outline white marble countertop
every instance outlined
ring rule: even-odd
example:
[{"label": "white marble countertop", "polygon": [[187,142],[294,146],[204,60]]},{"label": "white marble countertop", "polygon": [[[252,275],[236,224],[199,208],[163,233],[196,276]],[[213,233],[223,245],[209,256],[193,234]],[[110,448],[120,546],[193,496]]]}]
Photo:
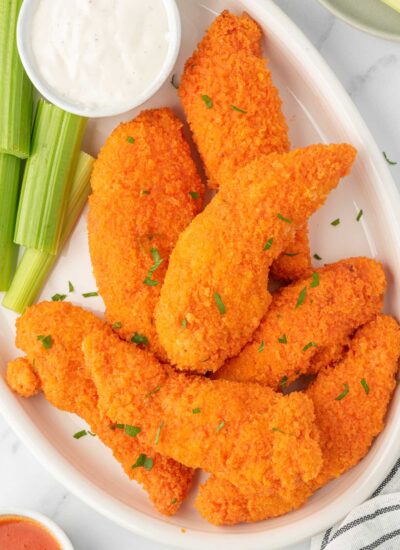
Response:
[{"label": "white marble countertop", "polygon": [[[277,4],[286,12],[305,33],[321,53],[350,94],[373,134],[379,146],[391,158],[400,161],[400,43],[386,41],[360,32],[335,18],[318,4],[317,0],[276,0]],[[141,538],[115,525],[92,510],[63,488],[36,460],[18,439],[0,416],[0,508],[14,506],[34,509],[51,517],[65,529],[77,550],[157,550],[160,545]],[[400,189],[400,164],[391,169]],[[289,550],[305,550],[309,548],[309,541],[304,541]]]}]

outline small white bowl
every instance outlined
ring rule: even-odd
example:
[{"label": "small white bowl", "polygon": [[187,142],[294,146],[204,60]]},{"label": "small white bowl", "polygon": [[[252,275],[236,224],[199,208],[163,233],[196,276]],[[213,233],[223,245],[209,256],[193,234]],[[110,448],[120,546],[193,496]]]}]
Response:
[{"label": "small white bowl", "polygon": [[42,77],[37,68],[32,49],[30,37],[30,24],[35,8],[40,0],[24,0],[19,15],[17,26],[17,46],[22,63],[28,76],[37,90],[49,101],[64,110],[74,114],[91,118],[95,118],[118,115],[134,109],[145,102],[156,93],[169,76],[175,64],[179,52],[181,40],[181,26],[180,15],[175,0],[162,0],[166,11],[170,37],[167,55],[161,70],[150,85],[130,102],[125,104],[119,104],[114,107],[105,107],[92,108],[79,105],[73,102],[69,102],[66,98],[59,95],[52,89]]},{"label": "small white bowl", "polygon": [[0,508],[0,521],[3,516],[8,516],[26,518],[32,520],[43,526],[54,538],[60,545],[61,550],[74,550],[72,543],[62,529],[48,517],[40,513],[26,509],[14,508]]}]

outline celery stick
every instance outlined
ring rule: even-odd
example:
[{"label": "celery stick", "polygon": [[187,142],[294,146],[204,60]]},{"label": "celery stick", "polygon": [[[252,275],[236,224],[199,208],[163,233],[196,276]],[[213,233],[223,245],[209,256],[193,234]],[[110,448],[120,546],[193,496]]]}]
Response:
[{"label": "celery stick", "polygon": [[16,24],[22,0],[0,0],[0,80],[1,84],[0,101],[0,153],[10,154],[22,158],[29,157],[33,103],[33,87],[21,63],[16,44]]},{"label": "celery stick", "polygon": [[15,242],[29,248],[33,248],[55,254],[58,250],[66,207],[70,191],[71,177],[75,169],[83,134],[87,120],[79,116],[68,113],[41,99],[38,105],[33,132],[31,154],[27,162],[24,175],[16,223]]},{"label": "celery stick", "polygon": [[21,160],[13,156],[0,154],[0,291],[8,290],[16,265],[18,253],[18,247],[13,241],[14,232],[20,186]]},{"label": "celery stick", "polygon": [[[3,306],[15,311],[21,313],[34,302],[58,257],[45,252],[32,249],[26,249],[17,269],[16,273],[9,289],[3,300]],[[90,176],[94,160],[91,156],[81,151],[74,176],[61,238],[61,247],[69,237],[86,201],[90,188]]]}]

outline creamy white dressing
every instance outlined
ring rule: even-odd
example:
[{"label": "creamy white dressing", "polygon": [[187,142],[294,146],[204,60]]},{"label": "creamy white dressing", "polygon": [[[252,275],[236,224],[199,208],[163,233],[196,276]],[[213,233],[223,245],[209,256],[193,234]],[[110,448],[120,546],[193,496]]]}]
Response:
[{"label": "creamy white dressing", "polygon": [[31,41],[33,53],[38,72],[49,87],[65,100],[92,109],[105,109],[120,105],[128,105],[149,88],[160,72],[167,56],[169,44],[168,21],[166,11],[162,0],[39,0],[31,21]]}]

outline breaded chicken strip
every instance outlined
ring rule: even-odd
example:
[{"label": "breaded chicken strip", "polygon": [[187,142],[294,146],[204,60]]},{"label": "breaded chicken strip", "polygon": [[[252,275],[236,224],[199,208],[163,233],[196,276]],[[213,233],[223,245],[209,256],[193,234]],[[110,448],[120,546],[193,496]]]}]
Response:
[{"label": "breaded chicken strip", "polygon": [[342,144],[338,145],[315,145],[282,155],[274,154],[262,157],[240,170],[229,185],[221,187],[217,196],[180,236],[172,255],[155,313],[157,332],[162,346],[166,351],[170,362],[179,369],[199,372],[216,371],[227,358],[237,355],[251,337],[268,308],[271,299],[266,287],[268,271],[273,260],[277,258],[293,236],[294,228],[301,225],[324,201],[327,195],[349,171],[356,155],[353,146]]},{"label": "breaded chicken strip", "polygon": [[391,317],[380,315],[358,330],[344,359],[333,367],[323,370],[306,393],[313,400],[317,424],[320,430],[321,444],[323,452],[323,467],[316,479],[300,486],[295,499],[290,502],[276,496],[271,498],[262,493],[255,495],[236,487],[229,482],[212,476],[200,488],[195,504],[203,517],[215,525],[232,525],[237,523],[258,521],[283,514],[298,507],[316,490],[332,479],[337,477],[358,463],[368,451],[374,439],[384,429],[384,417],[396,384],[395,380],[400,352],[400,328],[397,322]]},{"label": "breaded chicken strip", "polygon": [[[238,356],[228,361],[214,376],[223,379],[258,382],[276,389],[287,385],[300,375],[315,372],[332,360],[332,353],[324,351],[335,346],[341,346],[356,329],[376,316],[382,308],[386,282],[381,264],[372,259],[360,257],[342,260],[315,271],[311,277],[304,278],[278,291],[274,295],[271,306],[252,339]],[[319,367],[312,363],[315,356]]]},{"label": "breaded chicken strip", "polygon": [[119,125],[108,138],[95,163],[91,181],[93,192],[89,200],[90,207],[88,219],[89,244],[94,273],[99,291],[105,302],[107,320],[114,325],[121,337],[147,343],[158,355],[164,356],[157,340],[153,320],[153,312],[167,267],[169,255],[182,231],[202,207],[203,187],[190,154],[189,147],[182,134],[182,122],[168,109],[143,111],[135,120]]},{"label": "breaded chicken strip", "polygon": [[[229,183],[237,170],[261,155],[275,152],[282,153],[289,151],[288,127],[281,109],[281,102],[277,88],[273,84],[270,71],[266,67],[266,60],[262,58],[262,31],[258,23],[244,12],[240,17],[225,11],[215,19],[193,55],[186,63],[179,89],[179,95],[195,141],[200,152],[211,187],[218,187],[221,182]],[[294,280],[307,272],[311,267],[307,227],[298,230],[294,244],[299,255],[293,256],[282,256],[276,260],[277,265],[273,271],[274,276],[286,280]]]},{"label": "breaded chicken strip", "polygon": [[[170,459],[166,458],[155,452],[145,443],[140,433],[135,437],[130,437],[120,428],[111,429],[112,421],[98,411],[98,398],[95,386],[85,372],[81,347],[83,338],[92,331],[101,328],[104,323],[92,314],[66,302],[43,302],[29,308],[24,315],[17,320],[17,346],[27,353],[27,359],[19,358],[8,365],[7,380],[10,386],[21,395],[27,396],[34,393],[32,379],[37,380],[36,391],[40,386],[49,402],[58,408],[79,415],[91,426],[91,430],[109,447],[129,477],[139,482],[149,494],[152,501],[159,512],[168,515],[176,513],[187,494],[191,485],[193,471]],[[139,467],[132,469],[132,466],[143,453],[153,461],[150,469]]]},{"label": "breaded chicken strip", "polygon": [[[212,381],[206,378],[176,372],[159,362],[147,352],[120,340],[107,328],[87,336],[83,344],[86,367],[90,372],[98,392],[100,409],[113,421],[141,426],[147,442],[163,455],[174,458],[189,467],[199,467],[228,479],[238,486],[250,487],[253,492],[262,487],[266,494],[283,494],[291,497],[296,492],[299,483],[315,478],[321,466],[321,458],[311,401],[301,393],[285,396],[256,384],[243,384],[225,381]],[[253,407],[254,402],[260,403],[258,409]]]},{"label": "breaded chicken strip", "polygon": [[283,281],[295,281],[302,277],[310,274],[312,270],[310,255],[309,237],[307,224],[296,231],[292,242],[287,246],[285,250],[271,265],[270,276]]}]

